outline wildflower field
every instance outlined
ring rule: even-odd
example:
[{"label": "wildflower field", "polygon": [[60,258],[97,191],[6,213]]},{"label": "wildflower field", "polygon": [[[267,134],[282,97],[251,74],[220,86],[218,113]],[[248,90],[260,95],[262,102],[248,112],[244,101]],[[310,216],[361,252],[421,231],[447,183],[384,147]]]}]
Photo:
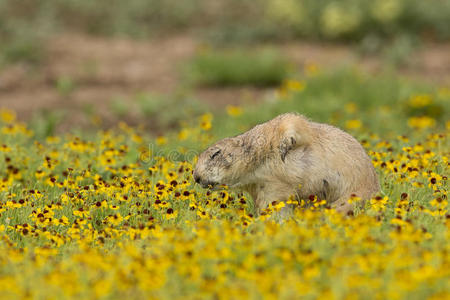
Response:
[{"label": "wildflower field", "polygon": [[[0,298],[63,299],[67,298],[192,299],[450,299],[450,215],[447,195],[450,151],[448,137],[450,126],[448,111],[450,92],[447,88],[424,87],[397,79],[366,77],[355,71],[328,76],[310,65],[306,78],[285,81],[272,98],[255,106],[228,106],[224,112],[198,114],[161,136],[153,137],[140,128],[132,128],[121,122],[115,129],[85,133],[81,132],[38,138],[32,128],[16,120],[15,112],[1,109],[0,150]],[[197,153],[219,138],[237,134],[284,111],[298,111],[317,121],[327,122],[343,128],[358,138],[372,158],[380,179],[382,192],[346,217],[328,208],[328,204],[313,195],[308,199],[291,200],[297,207],[293,218],[281,221],[270,215],[284,205],[274,202],[261,216],[256,216],[250,196],[224,187],[214,191],[202,189],[194,183],[191,175]],[[305,202],[314,202],[310,208],[303,208]]]}]

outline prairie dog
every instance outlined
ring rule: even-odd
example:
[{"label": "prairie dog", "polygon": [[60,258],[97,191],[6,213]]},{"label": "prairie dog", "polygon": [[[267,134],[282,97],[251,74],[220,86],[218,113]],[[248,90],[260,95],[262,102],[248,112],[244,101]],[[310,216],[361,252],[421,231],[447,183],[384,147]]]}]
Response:
[{"label": "prairie dog", "polygon": [[311,194],[325,200],[342,213],[346,213],[354,207],[346,201],[354,194],[363,199],[368,199],[380,189],[377,175],[370,159],[363,148],[357,140],[347,133],[333,126],[310,121],[303,116],[295,113],[286,113],[264,123],[257,125],[248,131],[237,136],[223,139],[212,145],[199,155],[193,174],[195,181],[205,187],[213,187],[219,184],[225,184],[232,188],[237,187],[250,193],[254,201],[258,213],[267,207],[273,201],[284,201],[293,195],[300,199],[308,200]]}]

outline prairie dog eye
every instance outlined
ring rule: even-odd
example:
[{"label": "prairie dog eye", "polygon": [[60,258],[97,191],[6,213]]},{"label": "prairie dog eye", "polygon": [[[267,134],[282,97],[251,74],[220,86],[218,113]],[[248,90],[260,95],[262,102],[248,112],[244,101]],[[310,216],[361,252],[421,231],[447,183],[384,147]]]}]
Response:
[{"label": "prairie dog eye", "polygon": [[211,155],[210,159],[214,159],[219,153],[220,155],[221,150],[220,149],[218,150]]}]

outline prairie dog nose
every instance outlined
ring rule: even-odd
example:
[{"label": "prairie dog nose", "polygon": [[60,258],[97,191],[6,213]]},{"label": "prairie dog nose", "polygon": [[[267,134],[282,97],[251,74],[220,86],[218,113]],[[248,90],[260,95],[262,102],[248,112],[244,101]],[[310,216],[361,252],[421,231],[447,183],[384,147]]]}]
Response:
[{"label": "prairie dog nose", "polygon": [[200,176],[199,176],[196,174],[194,174],[194,179],[196,183],[200,183],[201,179]]}]

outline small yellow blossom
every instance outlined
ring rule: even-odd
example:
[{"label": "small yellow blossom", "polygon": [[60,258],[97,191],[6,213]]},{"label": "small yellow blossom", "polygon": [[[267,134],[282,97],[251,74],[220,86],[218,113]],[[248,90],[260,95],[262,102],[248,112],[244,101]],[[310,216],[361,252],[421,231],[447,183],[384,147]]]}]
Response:
[{"label": "small yellow blossom", "polygon": [[362,122],[360,120],[356,120],[357,119],[353,120],[350,120],[346,121],[345,125],[347,129],[358,129],[362,127]]},{"label": "small yellow blossom", "polygon": [[230,105],[229,104],[226,108],[227,114],[233,117],[236,117],[241,115],[242,113],[242,108],[238,106]]},{"label": "small yellow blossom", "polygon": [[411,97],[408,102],[411,107],[418,108],[424,107],[430,105],[432,102],[433,101],[431,95],[426,94],[422,94],[420,95],[416,95]]},{"label": "small yellow blossom", "polygon": [[414,129],[423,129],[430,128],[434,127],[436,123],[435,119],[432,118],[427,116],[424,116],[420,117],[412,117],[408,119],[408,126]]},{"label": "small yellow blossom", "polygon": [[0,109],[0,120],[4,122],[5,123],[13,123],[16,119],[16,114],[14,111],[7,109],[4,108]]},{"label": "small yellow blossom", "polygon": [[165,136],[159,136],[158,138],[157,136],[156,143],[158,145],[163,145],[167,144],[168,140]]},{"label": "small yellow blossom", "polygon": [[317,75],[320,71],[320,69],[318,65],[314,63],[307,63],[305,67],[305,72],[307,76],[313,76]]}]

